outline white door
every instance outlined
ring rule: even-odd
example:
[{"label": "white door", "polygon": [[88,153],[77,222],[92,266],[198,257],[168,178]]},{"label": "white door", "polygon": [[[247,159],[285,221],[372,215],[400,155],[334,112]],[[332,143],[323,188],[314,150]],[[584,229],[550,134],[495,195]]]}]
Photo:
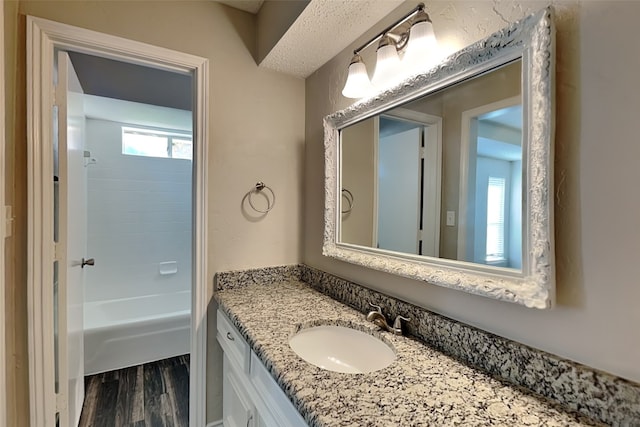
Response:
[{"label": "white door", "polygon": [[83,290],[84,270],[83,259],[87,257],[86,170],[84,165],[85,129],[85,121],[82,89],[67,52],[58,52],[58,85],[56,89],[56,102],[58,109],[59,208],[58,258],[59,262],[58,287],[59,291],[58,300],[58,397],[61,426],[78,426],[84,398]]},{"label": "white door", "polygon": [[420,201],[420,135],[421,129],[417,127],[406,131],[380,138],[379,149],[379,165],[378,172],[379,176],[378,199],[379,212],[378,221],[378,248],[407,253],[418,254]]}]

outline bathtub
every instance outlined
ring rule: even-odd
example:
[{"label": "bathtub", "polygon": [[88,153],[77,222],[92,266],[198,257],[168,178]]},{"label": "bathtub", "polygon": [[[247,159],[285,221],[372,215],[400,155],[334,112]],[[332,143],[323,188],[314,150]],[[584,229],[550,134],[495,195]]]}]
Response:
[{"label": "bathtub", "polygon": [[84,349],[85,375],[89,375],[137,365],[189,353],[190,349],[190,325],[191,291],[185,291],[176,293],[103,301],[84,303]]}]

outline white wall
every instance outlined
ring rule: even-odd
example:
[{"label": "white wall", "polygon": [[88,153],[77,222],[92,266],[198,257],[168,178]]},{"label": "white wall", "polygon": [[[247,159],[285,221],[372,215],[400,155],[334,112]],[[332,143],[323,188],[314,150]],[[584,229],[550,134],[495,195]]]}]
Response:
[{"label": "white wall", "polygon": [[[308,78],[306,84],[305,263],[497,334],[635,381],[640,381],[638,326],[640,322],[640,266],[640,192],[637,188],[640,179],[637,113],[640,109],[640,86],[637,81],[640,70],[636,31],[640,2],[586,1],[554,2],[557,14],[557,111],[555,160],[555,210],[557,285],[557,307],[541,311],[396,277],[330,259],[321,255],[323,231],[323,163],[322,117],[351,103],[339,94],[345,81],[351,50],[415,4],[411,1]],[[432,20],[441,44],[464,46],[544,6],[547,2],[508,1],[499,3],[484,1],[438,1],[425,3]]]},{"label": "white wall", "polygon": [[[122,127],[130,124],[94,119],[87,119],[87,147],[96,163],[88,166],[88,245],[87,256],[96,259],[96,266],[87,269],[85,291],[85,301],[96,301],[175,292],[191,289],[192,213],[191,200],[192,162],[188,160],[122,155]],[[177,274],[160,275],[159,262],[177,261]]]}]

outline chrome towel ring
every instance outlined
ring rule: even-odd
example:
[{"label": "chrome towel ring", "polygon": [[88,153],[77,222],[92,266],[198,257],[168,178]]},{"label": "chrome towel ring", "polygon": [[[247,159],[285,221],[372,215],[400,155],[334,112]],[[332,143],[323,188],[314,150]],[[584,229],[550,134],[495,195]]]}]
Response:
[{"label": "chrome towel ring", "polygon": [[342,197],[346,200],[348,204],[348,208],[344,210],[341,210],[342,213],[349,213],[353,209],[354,201],[354,197],[352,193],[348,190],[344,188],[342,188]]},{"label": "chrome towel ring", "polygon": [[[264,184],[262,181],[256,183],[255,187],[249,191],[247,197],[249,204],[254,211],[261,213],[267,213],[272,210],[275,205],[276,197],[274,191],[269,187]],[[252,200],[253,195],[261,192],[266,189],[271,195],[271,198],[265,193],[265,197],[267,200],[267,210],[261,210],[255,207]]]}]

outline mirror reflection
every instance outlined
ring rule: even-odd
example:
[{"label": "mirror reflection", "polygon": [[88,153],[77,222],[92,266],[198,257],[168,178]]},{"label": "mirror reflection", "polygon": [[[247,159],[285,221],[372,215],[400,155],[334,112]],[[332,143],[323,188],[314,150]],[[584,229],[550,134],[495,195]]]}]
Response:
[{"label": "mirror reflection", "polygon": [[418,256],[436,257],[520,270],[522,266],[523,230],[522,214],[523,198],[523,172],[521,80],[521,59],[340,129],[341,154],[340,179],[341,187],[339,242]]}]

